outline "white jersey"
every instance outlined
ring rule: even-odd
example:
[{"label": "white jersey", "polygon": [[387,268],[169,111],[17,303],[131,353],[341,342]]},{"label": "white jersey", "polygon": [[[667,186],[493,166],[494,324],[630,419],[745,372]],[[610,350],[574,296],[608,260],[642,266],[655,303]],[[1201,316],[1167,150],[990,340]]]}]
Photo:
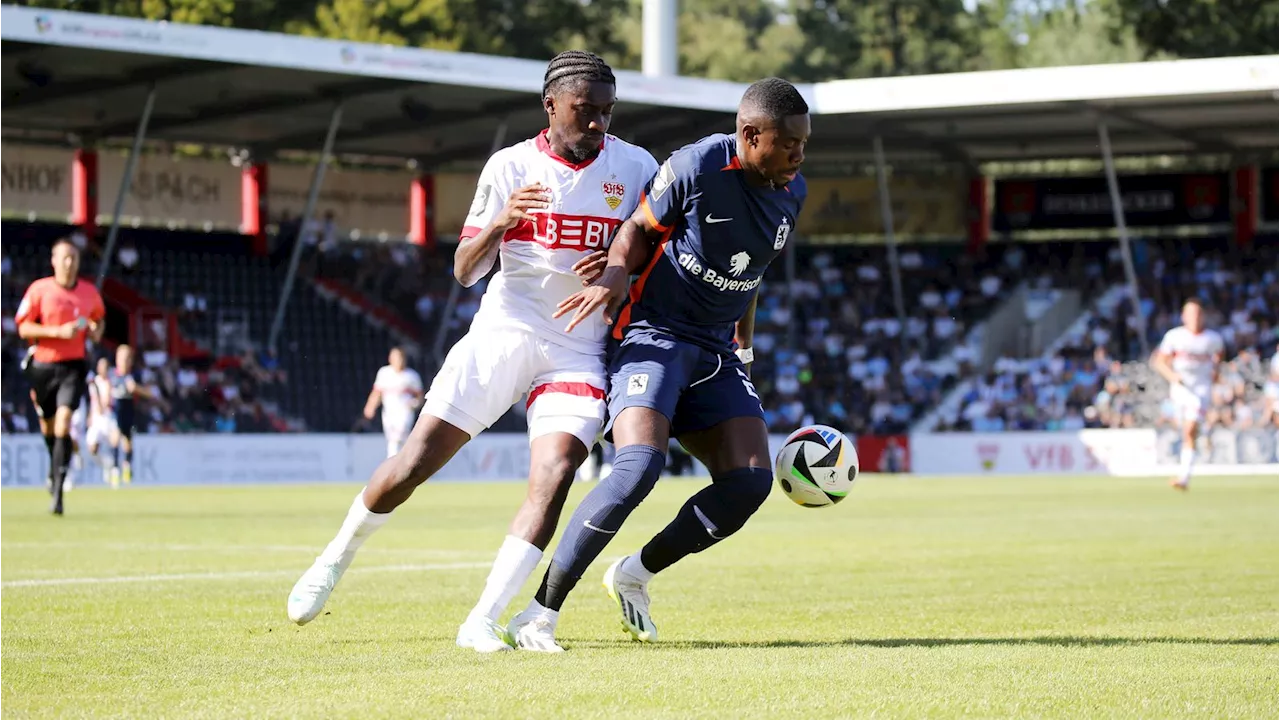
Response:
[{"label": "white jersey", "polygon": [[423,395],[423,383],[417,372],[410,368],[397,371],[389,365],[381,367],[375,378],[374,388],[380,392],[384,418],[389,417],[399,420],[411,416],[418,401]]},{"label": "white jersey", "polygon": [[1224,343],[1220,334],[1213,330],[1205,329],[1198,333],[1193,333],[1184,326],[1178,326],[1167,332],[1160,345],[1158,352],[1170,356],[1171,367],[1186,387],[1196,393],[1208,393],[1211,389],[1216,366],[1224,351]]},{"label": "white jersey", "polygon": [[608,134],[600,152],[595,159],[575,165],[553,154],[545,133],[495,153],[484,167],[461,237],[465,239],[477,235],[498,216],[513,191],[537,181],[550,189],[550,208],[531,211],[537,222],[523,221],[506,232],[500,246],[500,270],[490,282],[471,327],[513,327],[529,330],[554,342],[590,354],[603,350],[607,328],[600,313],[595,313],[569,334],[563,332],[569,318],[551,319],[557,304],[583,288],[580,279],[572,272],[572,265],[589,253],[607,248],[619,226],[635,212],[645,186],[658,170],[658,164],[647,151]]}]

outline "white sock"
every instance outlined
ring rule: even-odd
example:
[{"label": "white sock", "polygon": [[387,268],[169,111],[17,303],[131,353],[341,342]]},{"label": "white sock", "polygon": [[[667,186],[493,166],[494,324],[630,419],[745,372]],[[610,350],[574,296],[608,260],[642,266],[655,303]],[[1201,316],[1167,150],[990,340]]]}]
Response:
[{"label": "white sock", "polygon": [[1194,447],[1190,447],[1184,446],[1181,451],[1180,458],[1181,462],[1180,475],[1180,482],[1187,483],[1191,477],[1196,453]]},{"label": "white sock", "polygon": [[640,558],[641,553],[637,552],[624,559],[619,569],[623,572],[635,578],[641,582],[646,583],[652,580],[655,575],[655,573],[645,568]]},{"label": "white sock", "polygon": [[378,529],[388,521],[391,513],[379,514],[369,510],[364,506],[363,491],[357,495],[338,533],[318,558],[327,563],[346,565],[350,563],[359,547]]},{"label": "white sock", "polygon": [[539,615],[549,620],[553,628],[557,625],[558,621],[559,611],[549,609],[543,606],[535,599],[533,599],[522,614]]},{"label": "white sock", "polygon": [[495,560],[483,591],[477,604],[469,615],[469,619],[483,617],[496,622],[537,566],[544,553],[533,545],[517,537],[508,535],[505,539]]}]

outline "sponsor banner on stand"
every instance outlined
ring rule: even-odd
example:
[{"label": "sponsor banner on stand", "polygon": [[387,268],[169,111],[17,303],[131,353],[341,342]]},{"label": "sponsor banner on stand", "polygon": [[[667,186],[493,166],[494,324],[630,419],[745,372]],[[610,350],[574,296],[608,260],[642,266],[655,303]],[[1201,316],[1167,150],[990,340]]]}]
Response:
[{"label": "sponsor banner on stand", "polygon": [[22,145],[6,142],[0,145],[0,161],[2,165],[3,183],[0,193],[0,207],[6,213],[49,217],[65,222],[72,212],[73,200],[71,173],[75,152],[69,149]]},{"label": "sponsor banner on stand", "polygon": [[[1173,474],[1177,468],[1177,436],[1150,429],[1099,429],[1070,432],[922,433],[911,435],[912,470],[920,474],[951,475],[973,475],[1090,474],[1120,476],[1148,476]],[[1275,433],[1261,430],[1245,432],[1216,431],[1211,437],[1214,450],[1209,458],[1201,460],[1196,472],[1206,474],[1275,474],[1277,470]]]},{"label": "sponsor banner on stand", "polygon": [[[1104,177],[1071,177],[1067,178],[1018,179],[997,180],[995,184],[995,205],[992,220],[992,229],[1002,232],[1022,230],[1112,228],[1115,224],[1107,181]],[[1229,178],[1227,173],[1128,175],[1118,177],[1126,224],[1131,227],[1155,227],[1230,222]]]},{"label": "sponsor banner on stand", "polygon": [[[358,231],[359,237],[398,240],[407,238],[409,231],[410,191],[415,175],[408,171],[380,171],[342,168],[331,166],[326,169],[317,202],[314,219],[321,223],[330,212],[342,235]],[[287,215],[294,218],[301,217],[314,174],[314,166],[277,163],[269,167],[268,196],[269,222],[278,223]]]},{"label": "sponsor banner on stand", "polygon": [[[241,221],[241,171],[227,161],[148,154],[139,157],[130,189],[122,210],[122,217],[125,222],[137,221],[142,224],[195,228],[213,227],[228,229],[237,229]],[[127,160],[126,153],[99,152],[98,168],[99,212],[105,214],[113,212],[119,193]]]},{"label": "sponsor banner on stand", "polygon": [[[962,177],[893,175],[889,182],[895,233],[902,238],[959,238],[965,235],[967,182]],[[799,230],[808,235],[879,235],[883,233],[877,184],[874,178],[856,177],[852,178],[807,178],[808,199],[797,223]]]}]

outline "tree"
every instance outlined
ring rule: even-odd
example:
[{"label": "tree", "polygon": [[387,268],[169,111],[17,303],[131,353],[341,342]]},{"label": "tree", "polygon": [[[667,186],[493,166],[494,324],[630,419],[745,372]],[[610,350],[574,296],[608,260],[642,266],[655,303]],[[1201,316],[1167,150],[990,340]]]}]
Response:
[{"label": "tree", "polygon": [[976,17],[966,11],[963,0],[886,0],[870,3],[859,0],[790,0],[791,10],[803,35],[804,51],[792,62],[792,74],[800,80],[820,80],[850,77],[870,77],[950,72],[974,68],[979,53]]},{"label": "tree", "polygon": [[[792,59],[803,47],[803,36],[793,19],[772,0],[680,0],[678,21],[678,72],[683,75],[743,81],[785,73]],[[642,64],[642,0],[623,0],[616,8],[607,32],[602,32],[584,46],[602,55],[615,67],[639,70]]]},{"label": "tree", "polygon": [[1215,57],[1276,54],[1278,50],[1277,0],[1098,0],[1105,4],[1112,18],[1112,33],[1121,33],[1130,29],[1149,55],[1166,53],[1182,57]]}]

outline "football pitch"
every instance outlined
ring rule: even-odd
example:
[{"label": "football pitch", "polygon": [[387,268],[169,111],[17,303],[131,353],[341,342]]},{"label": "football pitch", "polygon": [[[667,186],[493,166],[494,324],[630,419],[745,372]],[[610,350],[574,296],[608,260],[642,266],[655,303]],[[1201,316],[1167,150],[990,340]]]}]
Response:
[{"label": "football pitch", "polygon": [[[556,656],[515,652],[483,657],[454,647],[455,631],[477,597],[524,487],[520,483],[426,485],[366,546],[319,619],[300,629],[285,618],[285,596],[337,528],[358,486],[80,489],[70,494],[62,520],[47,515],[48,495],[38,489],[2,492],[2,706],[7,717],[666,717],[1116,717],[1275,718],[1278,711],[1278,495],[1276,478],[1197,478],[1190,494],[1176,494],[1159,479],[863,477],[844,504],[816,511],[792,505],[778,490],[739,535],[664,572],[650,587],[661,642],[645,646],[628,641],[599,582],[607,561],[639,547],[700,484],[666,478],[623,529],[566,603],[558,636],[569,652]],[[545,567],[545,560],[509,612],[524,607]],[[569,503],[574,506],[588,487],[579,485]]]}]

